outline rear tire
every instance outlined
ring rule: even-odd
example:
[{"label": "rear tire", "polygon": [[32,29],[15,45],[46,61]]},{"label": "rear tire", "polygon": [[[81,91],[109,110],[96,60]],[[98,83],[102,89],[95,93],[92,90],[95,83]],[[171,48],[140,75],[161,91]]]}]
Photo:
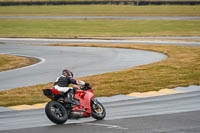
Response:
[{"label": "rear tire", "polygon": [[67,121],[68,117],[68,114],[66,109],[63,105],[58,102],[54,101],[50,101],[46,106],[45,108],[45,112],[48,118],[53,122],[57,124],[63,124]]},{"label": "rear tire", "polygon": [[96,100],[94,100],[91,102],[91,106],[92,116],[94,119],[100,120],[104,119],[104,118],[106,115],[106,111],[102,104]]}]

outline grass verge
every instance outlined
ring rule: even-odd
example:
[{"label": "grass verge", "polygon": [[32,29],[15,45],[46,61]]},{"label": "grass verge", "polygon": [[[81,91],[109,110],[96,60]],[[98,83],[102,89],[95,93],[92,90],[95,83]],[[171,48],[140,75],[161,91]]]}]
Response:
[{"label": "grass verge", "polygon": [[1,6],[0,11],[0,15],[9,16],[18,16],[22,15],[31,16],[49,16],[47,15],[54,16],[200,16],[200,6],[198,5],[188,6],[180,5],[168,6],[170,5],[156,6],[143,6],[123,5],[66,5],[52,6],[48,5],[50,6]]},{"label": "grass verge", "polygon": [[[134,49],[139,49],[155,51],[167,54],[169,58],[160,62],[155,63],[147,65],[131,68],[124,70],[102,74],[87,77],[79,78],[82,80],[89,82],[93,86],[96,97],[103,96],[110,96],[120,94],[128,94],[134,92],[139,92],[154,91],[167,88],[173,88],[179,86],[200,85],[200,47],[179,46],[161,45],[163,46],[155,45],[139,45],[115,44],[76,44],[70,45],[65,44],[55,45],[58,46],[76,46],[99,47],[112,47]],[[14,89],[13,90],[3,91],[0,92],[0,106],[6,106],[26,104],[30,104],[41,103],[49,101],[42,93],[42,89],[49,88],[52,86],[52,83],[46,84],[33,86]]]},{"label": "grass verge", "polygon": [[61,20],[47,19],[37,20],[9,19],[1,19],[0,24],[0,37],[29,37],[52,38],[69,38],[67,37],[73,38],[80,37],[103,36],[200,36],[200,20],[79,20]]},{"label": "grass verge", "polygon": [[19,56],[15,56],[11,55],[0,54],[0,72],[3,71],[13,69],[22,67],[27,66],[33,64],[34,64],[39,60],[37,60],[33,58],[28,58]]}]

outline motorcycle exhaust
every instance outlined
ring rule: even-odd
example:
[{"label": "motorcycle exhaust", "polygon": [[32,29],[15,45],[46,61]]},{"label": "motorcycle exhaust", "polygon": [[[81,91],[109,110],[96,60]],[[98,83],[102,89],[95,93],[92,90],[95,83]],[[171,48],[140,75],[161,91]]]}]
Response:
[{"label": "motorcycle exhaust", "polygon": [[83,117],[83,115],[84,117],[83,112],[76,112],[74,111],[70,113],[69,118],[72,119],[78,119]]}]

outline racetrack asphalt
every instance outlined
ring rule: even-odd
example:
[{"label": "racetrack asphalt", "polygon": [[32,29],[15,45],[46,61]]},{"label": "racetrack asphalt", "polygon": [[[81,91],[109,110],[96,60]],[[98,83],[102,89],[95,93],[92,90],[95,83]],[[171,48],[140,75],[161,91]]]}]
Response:
[{"label": "racetrack asphalt", "polygon": [[[181,94],[177,94],[147,98],[133,99],[116,101],[112,101],[112,97],[108,98],[113,102],[106,101],[108,102],[102,101],[107,111],[107,117],[102,121],[96,121],[92,118],[76,120],[70,120],[65,124],[60,126],[52,124],[46,117],[43,109],[36,110],[20,111],[6,111],[0,112],[0,133],[11,133],[42,132],[46,133],[57,132],[96,133],[101,133],[103,132],[110,133],[114,132],[119,133],[123,132],[128,133],[139,132],[146,133],[195,133],[200,132],[200,114],[200,92],[198,89],[194,91]],[[19,51],[27,52],[27,56],[31,56],[43,58],[46,60],[46,57],[41,57],[40,52],[41,54],[40,48],[49,51],[47,55],[55,56],[55,53],[61,54],[72,51],[70,54],[76,53],[77,49],[72,47],[68,48],[61,47],[61,50],[58,52],[51,50],[50,46],[30,46],[24,45],[28,42],[31,44],[37,44],[42,43],[47,44],[50,40],[42,40],[30,41],[29,42],[27,38],[25,43],[22,38],[18,43],[17,39],[7,39],[3,38],[5,39],[0,39],[0,42],[4,42],[5,44],[0,45],[1,51],[2,47],[4,49],[0,53],[5,52],[13,54],[21,54],[26,55],[26,53],[20,53]],[[100,52],[97,52],[93,59],[97,59],[103,53],[109,51],[101,51],[101,48],[97,48],[86,51],[89,49],[79,48],[82,50],[78,50],[77,55],[82,52],[87,51],[84,55],[86,54],[94,55],[90,51],[96,50],[100,49]],[[108,57],[112,57],[118,55],[121,51],[113,50]],[[113,43],[118,40],[108,40],[107,43]],[[124,52],[130,54],[135,53],[131,49],[130,52]],[[79,66],[77,65],[71,68],[76,68],[78,71]],[[59,40],[52,40],[53,44]],[[23,69],[32,69],[38,66],[33,67]],[[61,70],[57,70],[57,74],[59,74]],[[163,59],[167,58],[161,54]],[[181,45],[192,45],[190,44],[180,44]],[[123,59],[128,58],[125,55]],[[127,43],[131,43],[128,39]],[[193,45],[199,45],[197,41],[197,43]],[[12,42],[12,45],[7,43]],[[102,59],[107,59],[107,56]],[[58,47],[51,47],[55,49]],[[112,64],[118,63],[117,61]],[[37,66],[43,65],[42,63]],[[19,53],[15,52],[13,51],[18,51]],[[32,54],[35,52],[38,54]],[[7,74],[8,77],[11,74]],[[84,61],[87,65],[87,59],[86,62]],[[54,74],[53,78],[56,76]],[[33,50],[34,52],[30,52]],[[128,62],[131,60],[127,60]],[[83,74],[83,76],[87,74]]]},{"label": "racetrack asphalt", "polygon": [[[4,44],[0,45],[0,53],[32,57],[37,58],[42,61],[32,66],[27,67],[13,70],[5,71],[0,73],[0,90],[5,90],[14,88],[46,83],[55,81],[58,76],[60,75],[62,70],[67,68],[74,72],[75,77],[79,77],[86,76],[108,72],[124,69],[131,67],[147,64],[159,61],[167,58],[167,56],[163,54],[149,51],[139,50],[126,49],[112,48],[105,48],[83,47],[67,47],[45,46],[17,45],[16,44],[22,42],[23,39],[17,41],[16,39],[8,39],[5,41],[2,39],[0,39],[0,42],[4,42]],[[39,39],[35,39],[38,44],[47,43]],[[36,42],[34,40],[24,39],[32,43]],[[67,43],[67,40],[60,40]],[[51,39],[47,40],[51,42]],[[51,43],[54,43],[53,39]],[[15,41],[15,43],[12,42]]]},{"label": "racetrack asphalt", "polygon": [[0,131],[2,133],[28,133],[26,132],[33,133],[57,133],[55,132],[64,133],[68,132],[73,133],[199,133],[200,129],[200,120],[199,122],[200,116],[200,111],[192,111],[194,112],[189,112],[170,114],[152,116],[140,117],[122,119],[114,120],[94,121],[81,123],[74,123],[62,125],[56,125],[46,126],[34,128],[28,128],[3,131]]},{"label": "racetrack asphalt", "polygon": [[[178,131],[182,133],[188,133],[188,131],[195,131],[199,132],[200,130],[199,126],[200,122],[200,91],[191,92],[182,94],[177,94],[147,98],[123,100],[111,102],[103,102],[107,112],[106,118],[102,121],[97,121],[92,118],[87,118],[76,120],[69,120],[63,125],[56,125],[49,121],[45,114],[44,109],[31,110],[23,111],[18,111],[0,112],[0,132],[3,133],[7,132],[8,133],[26,133],[27,131],[49,133],[57,131],[62,132],[89,133],[99,133],[103,132],[107,133],[114,132],[124,132],[131,133],[136,132],[149,133],[162,132],[164,133],[169,131],[174,132]],[[109,98],[112,99],[112,97]]]},{"label": "racetrack asphalt", "polygon": [[[200,42],[195,42],[171,41],[142,40],[118,40],[120,39],[110,40],[114,38],[105,40],[97,39],[51,39],[17,38],[0,38],[0,42],[4,43],[0,45],[0,53],[18,55],[37,58],[41,61],[39,63],[31,66],[20,69],[6,71],[0,73],[0,90],[5,90],[20,87],[51,82],[55,80],[57,76],[59,76],[61,69],[68,68],[75,72],[75,77],[79,77],[91,75],[113,71],[124,69],[131,67],[142,65],[154,62],[159,61],[166,58],[166,56],[162,54],[148,51],[136,50],[123,49],[113,48],[103,48],[69,47],[41,46],[38,44],[45,44],[68,43],[104,43],[141,44],[162,44],[179,45],[200,46]],[[161,37],[165,39],[170,39],[170,37]],[[196,39],[200,39],[197,36]],[[184,37],[179,38],[184,39]],[[187,39],[189,37],[185,37]],[[178,37],[175,38],[179,39]]]}]

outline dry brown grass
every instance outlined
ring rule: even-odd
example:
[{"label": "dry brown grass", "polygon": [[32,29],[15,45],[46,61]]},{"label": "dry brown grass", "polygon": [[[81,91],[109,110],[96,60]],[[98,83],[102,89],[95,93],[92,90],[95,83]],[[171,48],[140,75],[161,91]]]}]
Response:
[{"label": "dry brown grass", "polygon": [[22,67],[27,66],[33,64],[37,62],[37,60],[32,58],[28,58],[20,56],[9,55],[1,54],[0,57],[0,72],[3,71],[13,69]]},{"label": "dry brown grass", "polygon": [[[143,92],[163,89],[166,88],[173,88],[179,86],[200,85],[200,47],[179,46],[175,46],[163,45],[162,46],[156,45],[133,45],[123,44],[119,45],[109,44],[75,44],[71,45],[65,44],[55,45],[58,46],[79,46],[102,47],[112,47],[134,49],[139,49],[155,51],[167,54],[169,58],[165,60],[147,65],[135,67],[124,70],[102,74],[87,77],[79,78],[82,80],[89,82],[93,86],[96,97],[103,96],[110,96],[120,94],[128,94],[134,92]],[[40,85],[15,89],[7,91],[0,92],[0,106],[7,106],[25,104],[29,104],[40,103],[49,101],[42,93],[42,89],[49,88],[52,86],[52,82],[48,84]]]}]

